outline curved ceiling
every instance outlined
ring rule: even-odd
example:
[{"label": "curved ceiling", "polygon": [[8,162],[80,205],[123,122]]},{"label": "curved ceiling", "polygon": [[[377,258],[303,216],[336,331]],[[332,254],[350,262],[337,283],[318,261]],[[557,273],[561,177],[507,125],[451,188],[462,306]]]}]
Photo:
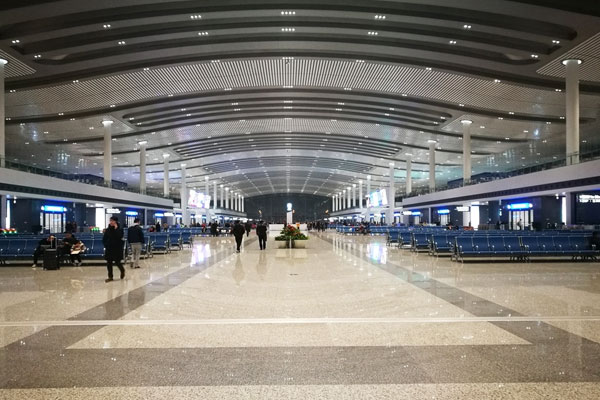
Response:
[{"label": "curved ceiling", "polygon": [[[387,182],[388,164],[394,161],[400,188],[403,182],[407,153],[414,160],[413,175],[416,180],[427,178],[429,141],[436,141],[436,172],[439,182],[460,177],[462,149],[460,119],[472,119],[473,173],[520,168],[564,153],[564,82],[555,64],[565,54],[595,55],[600,14],[594,1],[533,1],[414,0],[410,1],[311,0],[295,1],[244,0],[167,1],[151,0],[94,1],[6,0],[0,6],[0,52],[10,61],[6,68],[7,156],[14,160],[58,171],[102,175],[102,120],[112,119],[114,178],[135,186],[139,179],[138,141],[148,141],[147,157],[149,186],[161,187],[163,154],[169,154],[172,181],[176,187],[181,180],[179,164],[186,162],[189,184],[201,186],[207,177],[249,196],[277,192],[299,192],[329,195],[371,174],[375,186]],[[595,72],[583,71],[580,100],[583,144],[600,140],[592,133],[600,102],[600,87]]]}]

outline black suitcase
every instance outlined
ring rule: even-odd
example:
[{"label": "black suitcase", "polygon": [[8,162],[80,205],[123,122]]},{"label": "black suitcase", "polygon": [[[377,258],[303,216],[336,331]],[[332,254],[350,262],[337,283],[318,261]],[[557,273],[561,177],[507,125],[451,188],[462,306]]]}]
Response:
[{"label": "black suitcase", "polygon": [[43,254],[43,269],[46,270],[56,270],[60,269],[57,253],[57,249],[46,249]]}]

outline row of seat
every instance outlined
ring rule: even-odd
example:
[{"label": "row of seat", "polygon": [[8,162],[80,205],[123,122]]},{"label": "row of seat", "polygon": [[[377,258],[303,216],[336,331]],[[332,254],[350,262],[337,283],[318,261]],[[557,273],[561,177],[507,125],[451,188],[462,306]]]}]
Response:
[{"label": "row of seat", "polygon": [[508,256],[512,259],[528,259],[532,257],[570,257],[574,260],[578,257],[595,259],[600,254],[600,250],[589,244],[589,237],[568,235],[552,236],[541,235],[537,236],[485,236],[469,237],[460,235],[455,237],[455,257],[459,260],[463,261],[465,257],[485,257]]},{"label": "row of seat", "polygon": [[[146,242],[142,250],[142,256],[151,256],[155,251],[168,253],[175,249],[181,250],[185,244],[191,247],[193,240],[193,235],[191,231],[177,231],[179,232],[155,233],[146,234]],[[0,264],[10,259],[22,259],[31,258],[37,247],[41,238],[31,238],[11,237],[11,238],[0,238]],[[95,238],[77,237],[85,246],[85,251],[80,254],[83,259],[96,259],[104,257],[104,245],[101,236]],[[129,246],[125,247],[126,241],[124,241],[124,250],[128,255],[130,252]]]}]

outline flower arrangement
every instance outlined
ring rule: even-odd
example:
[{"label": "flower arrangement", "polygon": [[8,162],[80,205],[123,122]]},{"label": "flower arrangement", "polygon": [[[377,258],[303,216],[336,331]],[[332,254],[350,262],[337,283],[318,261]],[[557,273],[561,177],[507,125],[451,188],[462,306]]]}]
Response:
[{"label": "flower arrangement", "polygon": [[300,230],[290,225],[286,225],[282,230],[279,235],[275,237],[276,242],[277,241],[302,240],[308,240],[307,236],[300,232]]}]

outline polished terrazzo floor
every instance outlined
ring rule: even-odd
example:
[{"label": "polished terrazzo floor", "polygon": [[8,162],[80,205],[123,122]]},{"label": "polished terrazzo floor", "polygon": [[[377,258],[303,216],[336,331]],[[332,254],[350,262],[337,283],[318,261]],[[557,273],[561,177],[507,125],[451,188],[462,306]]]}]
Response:
[{"label": "polished terrazzo floor", "polygon": [[93,266],[47,271],[12,266],[0,268],[0,399],[108,399],[112,398],[289,399],[600,399],[600,263],[577,262],[493,263],[486,262],[460,263],[385,246],[383,237],[355,237],[328,233],[311,235],[307,249],[277,249],[271,239],[267,251],[259,251],[255,236],[246,239],[242,253],[234,254],[232,238],[197,238],[193,248],[144,260],[140,270],[127,270],[126,280],[104,284],[105,267]]}]

